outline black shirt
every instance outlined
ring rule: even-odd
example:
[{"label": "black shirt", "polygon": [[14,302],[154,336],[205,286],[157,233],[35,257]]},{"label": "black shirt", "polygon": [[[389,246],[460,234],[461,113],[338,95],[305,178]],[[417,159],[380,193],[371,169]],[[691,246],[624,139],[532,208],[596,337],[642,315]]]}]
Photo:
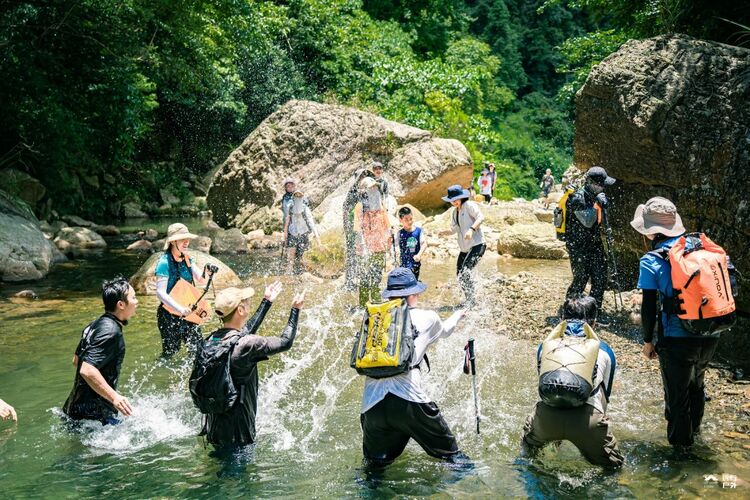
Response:
[{"label": "black shirt", "polygon": [[[597,207],[595,207],[596,198],[584,188],[580,188],[574,193],[569,196],[566,202],[566,244],[576,250],[584,250],[593,246],[601,247],[603,246],[600,233],[600,223],[598,219]],[[588,217],[592,219],[593,223],[590,227],[586,227],[579,217]],[[576,212],[581,212],[577,216]]]},{"label": "black shirt", "polygon": [[122,362],[125,355],[125,345],[121,322],[111,313],[106,313],[85,328],[75,352],[78,358],[78,364],[73,388],[62,410],[70,417],[74,419],[82,419],[105,420],[118,412],[113,405],[94,391],[83,378],[80,374],[80,367],[84,361],[98,369],[105,380],[112,388],[116,390]]}]

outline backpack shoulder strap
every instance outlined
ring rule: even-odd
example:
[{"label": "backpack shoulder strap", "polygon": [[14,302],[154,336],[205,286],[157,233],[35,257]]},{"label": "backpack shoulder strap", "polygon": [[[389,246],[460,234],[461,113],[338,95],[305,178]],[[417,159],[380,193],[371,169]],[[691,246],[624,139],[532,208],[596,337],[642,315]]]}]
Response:
[{"label": "backpack shoulder strap", "polygon": [[664,247],[661,247],[661,248],[649,251],[647,254],[652,255],[663,260],[668,261],[669,261],[669,249]]}]

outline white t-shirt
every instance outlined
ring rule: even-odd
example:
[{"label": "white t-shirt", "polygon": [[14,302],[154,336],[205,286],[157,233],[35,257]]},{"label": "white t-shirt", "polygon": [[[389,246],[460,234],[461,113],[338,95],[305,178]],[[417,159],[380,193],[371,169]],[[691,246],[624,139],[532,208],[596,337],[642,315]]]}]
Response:
[{"label": "white t-shirt", "polygon": [[[405,373],[386,378],[377,379],[366,376],[361,408],[361,413],[365,413],[383,399],[390,393],[408,401],[419,403],[427,403],[433,401],[424,391],[421,385],[421,372],[419,368],[414,368]],[[442,337],[447,337],[452,334],[460,318],[461,311],[456,312],[445,321],[441,321],[436,311],[410,308],[410,315],[412,323],[419,334],[414,341],[415,345],[414,361],[415,365],[423,360],[427,347]]]},{"label": "white t-shirt", "polygon": [[472,238],[468,240],[464,239],[465,232],[478,220],[485,219],[478,205],[471,200],[467,200],[456,217],[457,209],[454,208],[451,214],[452,230],[457,234],[459,247],[461,252],[468,252],[475,246],[484,243],[483,234],[481,224],[477,230],[472,233]]}]

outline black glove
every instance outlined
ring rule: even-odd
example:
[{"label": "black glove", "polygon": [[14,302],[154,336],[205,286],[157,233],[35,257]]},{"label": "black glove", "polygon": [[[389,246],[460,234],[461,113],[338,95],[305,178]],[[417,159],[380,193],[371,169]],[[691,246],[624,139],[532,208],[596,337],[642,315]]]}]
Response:
[{"label": "black glove", "polygon": [[608,200],[604,192],[600,193],[596,196],[596,201],[600,206],[602,209],[607,208],[608,204]]}]

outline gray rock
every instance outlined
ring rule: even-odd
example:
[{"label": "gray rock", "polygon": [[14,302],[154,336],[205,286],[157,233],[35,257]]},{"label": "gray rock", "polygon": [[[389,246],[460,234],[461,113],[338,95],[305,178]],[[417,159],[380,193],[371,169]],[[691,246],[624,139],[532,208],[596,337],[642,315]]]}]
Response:
[{"label": "gray rock", "polygon": [[518,258],[543,259],[564,259],[568,257],[565,244],[557,239],[553,227],[547,224],[537,223],[535,224],[518,224],[503,228],[499,234],[496,247],[499,254],[508,254]]},{"label": "gray rock", "polygon": [[148,215],[142,211],[141,206],[137,203],[133,202],[129,202],[122,205],[123,215],[126,218],[148,218]]},{"label": "gray rock", "polygon": [[37,203],[45,196],[46,189],[40,181],[26,173],[15,169],[4,169],[0,171],[0,189],[2,189],[11,195],[16,196],[32,208],[36,207]]},{"label": "gray rock", "polygon": [[90,221],[86,220],[74,215],[63,215],[62,220],[66,222],[71,226],[92,228],[97,225]]},{"label": "gray rock", "polygon": [[134,242],[127,246],[127,251],[144,252],[153,252],[153,246],[151,242],[147,240],[142,239]]},{"label": "gray rock", "polygon": [[68,227],[60,230],[54,241],[55,246],[66,256],[74,258],[85,257],[104,249],[108,245],[100,235],[88,228],[80,227]]},{"label": "gray rock", "polygon": [[38,298],[37,294],[32,290],[28,289],[26,290],[22,290],[12,295],[17,298],[29,299],[31,300],[36,299]]},{"label": "gray rock", "polygon": [[238,228],[233,228],[228,230],[223,230],[217,231],[214,235],[211,250],[213,254],[230,254],[247,253],[248,247],[244,234]]},{"label": "gray rock", "polygon": [[47,275],[53,262],[55,252],[54,247],[39,228],[39,222],[25,203],[3,191],[0,191],[0,280],[5,281],[23,281],[40,279]]},{"label": "gray rock", "polygon": [[444,204],[440,198],[451,184],[467,185],[472,181],[471,158],[465,147],[458,141],[433,137],[429,132],[394,122],[348,107],[292,100],[263,121],[227,159],[213,175],[206,202],[220,226],[234,226],[246,231],[261,228],[267,233],[280,228],[280,217],[269,211],[256,215],[262,209],[276,208],[283,193],[282,180],[288,176],[296,176],[313,209],[337,187],[350,183],[355,170],[365,167],[369,168],[375,159],[384,163],[391,190],[398,200],[422,208],[440,207]]},{"label": "gray rock", "polygon": [[[631,286],[637,275],[637,259],[644,251],[642,238],[628,225],[637,206],[656,194],[674,200],[688,231],[702,230],[726,249],[743,277],[743,288],[750,287],[750,198],[750,50],[691,38],[684,35],[672,35],[628,42],[594,68],[576,97],[575,163],[583,170],[594,164],[602,165],[618,181],[611,190],[611,220],[624,272],[630,270]],[[739,306],[744,311],[750,311],[750,294],[740,294]]]},{"label": "gray rock", "polygon": [[116,226],[112,225],[95,225],[91,229],[103,236],[116,236],[120,235],[120,230]]}]

